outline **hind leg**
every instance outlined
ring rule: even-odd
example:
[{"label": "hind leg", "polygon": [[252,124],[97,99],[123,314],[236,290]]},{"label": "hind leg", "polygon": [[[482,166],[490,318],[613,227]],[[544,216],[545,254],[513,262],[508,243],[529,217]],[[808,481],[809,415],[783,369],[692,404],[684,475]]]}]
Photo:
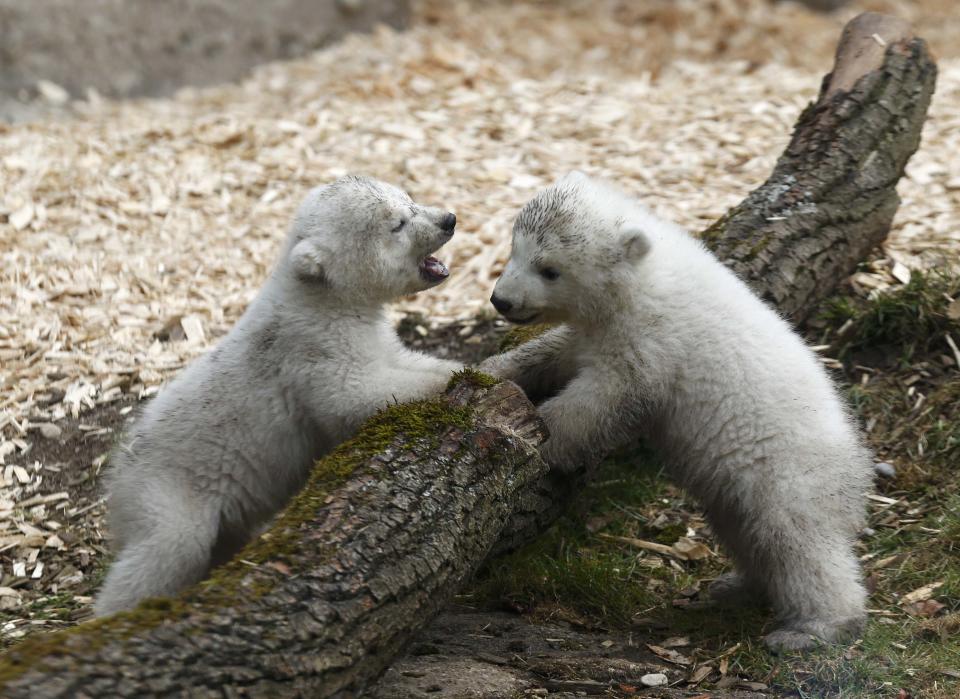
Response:
[{"label": "hind leg", "polygon": [[725,606],[755,606],[767,603],[766,595],[761,585],[755,582],[739,570],[735,570],[722,574],[712,581],[708,587],[709,598],[720,605]]},{"label": "hind leg", "polygon": [[808,649],[822,642],[841,642],[850,640],[863,629],[866,619],[865,609],[866,593],[861,580],[858,562],[852,552],[851,542],[840,536],[813,536],[802,541],[795,535],[791,543],[793,548],[770,557],[767,590],[780,623],[780,627],[765,637],[765,644],[773,651]]},{"label": "hind leg", "polygon": [[744,549],[738,545],[743,538],[741,518],[726,514],[731,509],[729,505],[718,503],[707,512],[711,528],[717,538],[732,555],[736,564],[734,569],[722,574],[712,581],[708,587],[708,593],[710,600],[722,606],[760,606],[769,604],[764,586],[752,576],[752,569],[745,564]]},{"label": "hind leg", "polygon": [[143,599],[156,596],[170,596],[203,579],[209,571],[212,550],[216,536],[216,519],[201,512],[189,509],[182,500],[170,509],[157,506],[156,502],[138,518],[135,531],[128,531],[124,538],[125,542],[109,571],[94,605],[95,615],[102,616],[133,608]]},{"label": "hind leg", "polygon": [[770,604],[776,613],[780,627],[765,638],[765,644],[773,650],[799,650],[812,647],[821,642],[843,641],[862,629],[865,618],[865,591],[861,581],[858,562],[853,554],[852,537],[844,534],[855,531],[856,514],[823,507],[824,499],[816,496],[805,497],[796,490],[766,489],[762,498],[752,498],[742,491],[738,500],[715,504],[708,512],[712,528],[737,562],[739,572],[722,577],[710,587],[711,597],[718,597],[724,602],[749,598]]}]

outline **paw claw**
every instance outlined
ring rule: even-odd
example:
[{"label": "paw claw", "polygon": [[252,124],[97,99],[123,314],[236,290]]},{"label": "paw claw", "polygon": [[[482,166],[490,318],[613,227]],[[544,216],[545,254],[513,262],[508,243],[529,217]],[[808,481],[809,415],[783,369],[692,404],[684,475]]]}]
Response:
[{"label": "paw claw", "polygon": [[824,642],[820,639],[808,633],[787,629],[781,629],[773,632],[764,637],[764,643],[771,652],[775,653],[808,650],[822,645]]}]

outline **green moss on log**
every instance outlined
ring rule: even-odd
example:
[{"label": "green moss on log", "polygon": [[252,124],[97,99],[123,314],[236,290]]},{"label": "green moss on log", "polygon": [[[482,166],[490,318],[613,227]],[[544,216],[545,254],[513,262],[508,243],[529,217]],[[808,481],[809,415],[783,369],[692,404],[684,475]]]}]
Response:
[{"label": "green moss on log", "polygon": [[[440,398],[390,406],[368,419],[354,437],[317,462],[305,485],[284,510],[270,530],[251,543],[229,563],[216,570],[210,578],[199,586],[208,594],[201,602],[216,602],[211,596],[216,595],[226,601],[235,600],[237,594],[261,596],[271,590],[278,578],[272,571],[258,576],[256,566],[292,559],[302,549],[302,525],[313,518],[331,494],[366,467],[370,458],[389,449],[402,437],[408,449],[415,444],[424,451],[432,450],[447,429],[454,428],[466,431],[473,426],[472,411],[469,407],[452,407]],[[313,552],[312,560],[322,560],[323,552]]]},{"label": "green moss on log", "polygon": [[737,212],[739,206],[721,217],[697,236],[706,246],[712,249],[718,242],[726,237],[726,229],[727,225]]},{"label": "green moss on log", "polygon": [[553,324],[545,323],[539,323],[530,325],[518,326],[512,329],[505,335],[499,346],[499,352],[503,353],[513,349],[538,337],[554,326]]},{"label": "green moss on log", "polygon": [[697,236],[709,249],[716,251],[716,247],[721,243],[725,245],[726,255],[739,255],[743,261],[750,261],[766,249],[777,237],[772,230],[766,228],[752,232],[750,236],[737,235],[736,237],[729,234],[728,227],[730,222],[741,215],[740,207],[737,207],[720,218]]},{"label": "green moss on log", "polygon": [[0,696],[5,685],[14,680],[28,670],[43,666],[48,660],[77,652],[88,653],[98,650],[114,639],[126,639],[143,630],[160,626],[163,622],[183,617],[190,607],[180,599],[152,598],[143,601],[136,609],[99,619],[95,619],[80,625],[53,633],[35,634],[7,651],[0,661]]},{"label": "green moss on log", "polygon": [[464,383],[479,389],[490,388],[501,382],[501,380],[472,368],[467,367],[453,374],[447,386],[447,391],[453,389],[457,384]]}]

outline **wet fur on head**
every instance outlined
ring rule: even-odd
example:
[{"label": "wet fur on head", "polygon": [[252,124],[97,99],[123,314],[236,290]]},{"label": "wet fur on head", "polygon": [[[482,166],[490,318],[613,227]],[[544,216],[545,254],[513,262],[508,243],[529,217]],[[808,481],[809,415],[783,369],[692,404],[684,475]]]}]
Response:
[{"label": "wet fur on head", "polygon": [[565,321],[573,317],[586,318],[607,317],[620,307],[620,291],[625,277],[630,277],[655,244],[659,224],[648,211],[613,186],[593,180],[575,170],[539,193],[525,205],[515,220],[511,257],[495,289],[496,296],[509,302],[513,309],[506,316],[516,322]]}]

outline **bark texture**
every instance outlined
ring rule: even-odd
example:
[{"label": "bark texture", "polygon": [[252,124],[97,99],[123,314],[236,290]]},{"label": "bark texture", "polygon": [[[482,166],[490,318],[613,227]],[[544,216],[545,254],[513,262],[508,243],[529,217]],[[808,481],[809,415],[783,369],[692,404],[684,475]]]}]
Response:
[{"label": "bark texture", "polygon": [[768,180],[703,234],[704,241],[762,296],[798,323],[885,238],[900,201],[895,189],[907,162],[919,145],[923,123],[934,89],[936,67],[921,39],[911,38],[909,28],[902,20],[867,12],[852,20],[844,30],[833,71],[825,77],[819,100],[800,115],[791,141]]},{"label": "bark texture", "polygon": [[218,570],[212,578],[175,599],[147,601],[136,610],[89,623],[69,631],[32,638],[10,650],[0,665],[0,695],[5,698],[190,696],[195,697],[359,696],[368,682],[379,674],[418,628],[436,614],[487,555],[521,491],[546,469],[535,450],[545,435],[533,407],[517,387],[468,374],[438,400],[394,407],[370,420],[359,435],[320,463],[304,491],[295,499],[267,535],[245,549],[235,561]]},{"label": "bark texture", "polygon": [[[511,384],[488,385],[482,376],[467,373],[443,398],[392,408],[368,422],[358,436],[319,463],[309,482],[268,533],[208,580],[175,599],[146,602],[136,610],[54,634],[33,637],[10,650],[0,663],[0,697],[284,696],[356,696],[491,552],[522,544],[551,524],[582,486],[583,478],[547,475],[534,447],[545,437],[529,401]],[[803,112],[790,145],[766,183],[704,234],[708,244],[767,299],[798,321],[884,237],[898,202],[894,187],[915,147],[933,88],[935,68],[921,40],[911,38],[901,23],[870,15],[856,19],[844,36],[835,69],[825,80],[819,101]],[[868,42],[887,44],[879,54]]]},{"label": "bark texture", "polygon": [[[935,84],[936,66],[922,39],[914,38],[902,19],[867,12],[853,19],[842,33],[833,70],[823,80],[820,97],[801,114],[790,142],[767,181],[701,235],[705,243],[761,296],[798,324],[885,239],[900,201],[895,188],[918,144]],[[522,495],[521,507],[515,511],[494,551],[506,552],[535,538],[569,506],[592,466],[586,463],[579,478],[548,473]]]}]

